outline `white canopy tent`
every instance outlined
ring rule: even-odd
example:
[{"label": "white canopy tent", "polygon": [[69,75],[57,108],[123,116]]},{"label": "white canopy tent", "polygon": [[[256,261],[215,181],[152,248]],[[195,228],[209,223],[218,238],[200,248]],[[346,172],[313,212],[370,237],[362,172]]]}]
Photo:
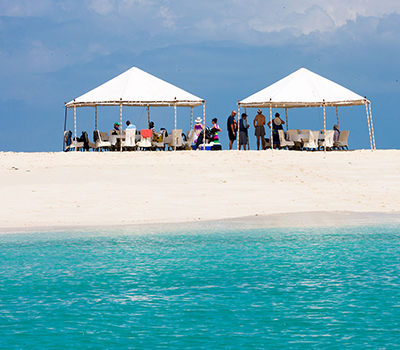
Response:
[{"label": "white canopy tent", "polygon": [[[372,119],[371,104],[367,99],[323,77],[304,68],[302,68],[275,83],[243,100],[238,102],[239,116],[240,119],[240,108],[270,108],[270,120],[272,124],[272,108],[285,108],[287,118],[287,108],[318,107],[323,107],[324,123],[324,132],[326,132],[326,128],[325,107],[329,106],[336,107],[337,122],[339,125],[338,106],[350,106],[365,105],[366,109],[371,149],[372,150],[376,149]],[[271,141],[272,139],[272,127],[271,129]]]},{"label": "white canopy tent", "polygon": [[122,127],[122,106],[146,106],[148,110],[148,118],[150,122],[149,107],[160,107],[173,106],[175,110],[175,130],[177,125],[177,107],[191,107],[191,128],[193,121],[193,108],[198,106],[203,105],[203,117],[205,121],[205,101],[198,97],[135,67],[133,67],[107,82],[68,103],[64,104],[66,108],[74,108],[74,134],[76,139],[76,107],[95,107],[95,128],[97,131],[97,106],[120,106],[120,122]]}]

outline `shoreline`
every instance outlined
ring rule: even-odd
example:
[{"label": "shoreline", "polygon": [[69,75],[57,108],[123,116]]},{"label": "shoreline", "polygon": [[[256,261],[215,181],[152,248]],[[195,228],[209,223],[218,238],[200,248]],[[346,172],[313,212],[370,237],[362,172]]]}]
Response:
[{"label": "shoreline", "polygon": [[400,212],[400,150],[362,150],[331,152],[299,152],[280,150],[268,151],[168,152],[76,152],[26,153],[0,152],[0,193],[4,199],[0,204],[0,233],[21,231],[26,232],[67,228],[77,229],[93,227],[124,227],[156,224],[161,225],[206,222],[249,220],[254,217],[267,217],[271,223],[274,216],[293,216],[299,222],[303,216],[315,213],[329,221],[324,213],[354,213],[368,222],[368,216],[384,214],[396,217]]},{"label": "shoreline", "polygon": [[0,235],[17,234],[29,234],[54,232],[77,231],[124,231],[128,230],[143,231],[147,233],[153,233],[156,231],[172,231],[183,228],[187,229],[214,228],[232,226],[232,229],[275,228],[296,228],[319,227],[323,228],[336,227],[344,227],[386,225],[400,225],[400,212],[391,213],[377,212],[354,212],[344,211],[342,212],[304,212],[282,213],[218,219],[214,220],[169,222],[138,222],[133,224],[117,225],[68,226],[16,227],[9,228],[5,227],[0,227]]}]

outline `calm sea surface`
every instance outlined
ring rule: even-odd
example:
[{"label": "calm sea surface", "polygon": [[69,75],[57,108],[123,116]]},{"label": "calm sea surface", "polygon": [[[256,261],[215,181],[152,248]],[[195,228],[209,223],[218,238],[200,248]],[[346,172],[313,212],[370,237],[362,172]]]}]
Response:
[{"label": "calm sea surface", "polygon": [[271,348],[292,349],[392,349],[400,346],[400,225],[329,228],[236,228],[209,224],[205,226],[182,226],[177,230],[166,229],[162,231],[130,228],[117,231],[86,231],[34,233],[0,235],[0,349],[259,349]]}]

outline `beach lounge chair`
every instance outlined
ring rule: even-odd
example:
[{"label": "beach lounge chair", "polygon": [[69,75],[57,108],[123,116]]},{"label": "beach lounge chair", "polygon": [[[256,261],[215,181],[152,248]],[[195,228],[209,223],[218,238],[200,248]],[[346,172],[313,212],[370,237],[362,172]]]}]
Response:
[{"label": "beach lounge chair", "polygon": [[281,148],[285,148],[289,149],[293,147],[295,145],[293,141],[286,141],[284,135],[284,131],[282,130],[278,130],[278,133],[280,142],[280,146]]},{"label": "beach lounge chair", "polygon": [[82,149],[84,147],[84,143],[82,142],[71,141],[71,144],[70,145],[66,147],[66,151],[74,150],[77,149],[78,151]]},{"label": "beach lounge chair", "polygon": [[70,131],[65,131],[64,133],[65,151],[78,150],[79,150],[84,147],[84,143],[75,141],[73,137],[72,139],[72,132]]},{"label": "beach lounge chair", "polygon": [[308,130],[308,139],[305,139],[303,143],[303,149],[314,150],[318,148],[318,139],[319,131],[314,131]]},{"label": "beach lounge chair", "polygon": [[299,130],[297,129],[290,129],[288,130],[287,131],[287,138],[289,141],[293,141],[291,139],[291,135],[295,135],[299,134]]},{"label": "beach lounge chair", "polygon": [[88,135],[86,131],[84,131],[82,132],[81,141],[83,138],[83,144],[84,144],[81,150],[84,150],[89,151],[91,149],[96,149],[96,147],[95,143],[90,142]]},{"label": "beach lounge chair", "polygon": [[334,130],[327,130],[326,133],[325,137],[323,141],[319,142],[319,148],[324,148],[325,144],[326,145],[326,149],[330,149],[329,150],[333,147],[333,140]]},{"label": "beach lounge chair", "polygon": [[95,148],[98,150],[106,150],[110,149],[111,145],[111,144],[108,140],[108,136],[106,132],[99,132],[99,130],[95,130],[93,134],[94,134]]},{"label": "beach lounge chair", "polygon": [[141,138],[137,145],[141,150],[150,149],[151,149],[152,145],[152,139],[153,133],[151,129],[141,129]]},{"label": "beach lounge chair", "polygon": [[134,149],[136,146],[136,129],[134,128],[130,129],[126,129],[125,134],[125,141],[123,141],[122,146],[123,148],[130,149]]},{"label": "beach lounge chair", "polygon": [[171,142],[167,144],[169,148],[182,148],[183,144],[182,129],[173,129],[171,133],[172,135]]},{"label": "beach lounge chair", "polygon": [[194,140],[195,132],[193,130],[189,130],[186,135],[187,135],[187,139],[185,140],[183,140],[183,145],[185,148],[193,146],[192,145]]},{"label": "beach lounge chair", "polygon": [[165,150],[165,136],[166,130],[161,130],[160,133],[153,133],[152,143],[152,147],[155,151],[157,149],[161,150]]},{"label": "beach lounge chair", "polygon": [[343,130],[345,131],[341,131],[339,137],[338,141],[337,141],[333,143],[333,147],[339,149],[347,149],[348,151],[348,142],[349,130]]}]

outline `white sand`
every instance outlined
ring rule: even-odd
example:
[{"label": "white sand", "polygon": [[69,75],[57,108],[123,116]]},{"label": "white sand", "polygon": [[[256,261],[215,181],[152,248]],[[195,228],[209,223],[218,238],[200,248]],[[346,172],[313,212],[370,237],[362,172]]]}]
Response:
[{"label": "white sand", "polygon": [[188,222],[280,213],[323,212],[400,213],[400,150],[332,152],[267,151],[174,152],[119,152],[19,153],[0,153],[1,164],[0,171],[0,232],[27,228],[100,226],[163,222]]}]

